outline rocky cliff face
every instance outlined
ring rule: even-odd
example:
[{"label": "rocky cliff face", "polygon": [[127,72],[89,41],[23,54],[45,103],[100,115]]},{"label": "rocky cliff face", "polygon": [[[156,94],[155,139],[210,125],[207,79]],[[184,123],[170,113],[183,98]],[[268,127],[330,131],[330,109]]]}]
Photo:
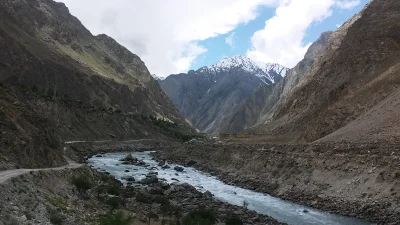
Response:
[{"label": "rocky cliff face", "polygon": [[272,116],[273,109],[281,102],[281,100],[291,92],[299,82],[304,74],[313,64],[316,58],[322,53],[325,48],[329,38],[332,32],[326,32],[321,35],[317,41],[312,44],[305,55],[304,59],[297,64],[294,68],[290,70],[284,78],[278,83],[271,85],[262,85],[246,99],[227,116],[224,119],[221,123],[220,131],[224,133],[237,133],[250,128],[256,125],[261,124],[269,120]]},{"label": "rocky cliff face", "polygon": [[[398,12],[400,8],[400,2],[393,0],[373,0],[362,11],[347,22],[332,35],[324,52],[316,61],[311,69],[307,71],[303,78],[293,91],[284,98],[274,111],[270,122],[257,128],[256,132],[275,138],[284,137],[289,140],[314,141],[346,126],[345,133],[352,134],[349,138],[355,141],[367,141],[396,139],[398,132],[389,132],[385,127],[395,131],[399,127],[395,115],[391,112],[397,108],[395,104],[397,97],[400,74],[399,62],[400,56],[400,16]],[[357,126],[351,123],[358,120]],[[343,137],[343,133],[339,135],[335,137]],[[378,112],[371,112],[375,108]],[[376,119],[379,114],[381,119]]]},{"label": "rocky cliff face", "polygon": [[[57,3],[50,0],[35,0],[31,1],[19,0],[0,0],[0,73],[1,115],[3,121],[0,125],[3,133],[0,139],[0,147],[5,150],[0,153],[0,161],[5,168],[13,165],[32,166],[48,166],[62,161],[60,143],[67,140],[126,138],[153,137],[174,138],[181,136],[181,132],[193,133],[193,129],[186,124],[173,104],[151,76],[144,63],[135,55],[106,35],[93,36],[76,18],[71,15],[63,3]],[[49,157],[39,157],[38,151]]]},{"label": "rocky cliff face", "polygon": [[202,131],[210,133],[214,133],[219,131],[221,120],[262,84],[269,85],[280,81],[286,74],[288,69],[276,64],[266,64],[255,62],[245,57],[238,56],[231,58],[226,58],[211,66],[203,67],[196,71],[190,71],[186,74],[171,75],[163,80],[158,80],[161,86],[179,109],[183,116],[189,120],[196,128]]}]

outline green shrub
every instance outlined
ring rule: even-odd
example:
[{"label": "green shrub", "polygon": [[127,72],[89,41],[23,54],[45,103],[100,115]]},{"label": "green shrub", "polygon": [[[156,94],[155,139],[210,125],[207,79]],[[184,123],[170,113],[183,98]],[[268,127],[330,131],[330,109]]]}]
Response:
[{"label": "green shrub", "polygon": [[123,191],[121,186],[117,184],[109,184],[107,187],[107,193],[111,195],[121,195],[122,191]]},{"label": "green shrub", "polygon": [[109,198],[106,202],[106,204],[110,206],[112,209],[113,210],[117,209],[118,208],[119,208],[124,205],[124,203],[123,199],[122,199],[118,197],[111,197],[113,198]]},{"label": "green shrub", "polygon": [[149,204],[151,203],[151,197],[148,195],[144,193],[140,192],[138,192],[135,197],[137,202],[139,202]]},{"label": "green shrub", "polygon": [[108,182],[113,179],[110,175],[106,174],[100,174],[100,180],[103,182]]},{"label": "green shrub", "polygon": [[85,192],[93,187],[93,185],[89,178],[85,176],[81,175],[81,176],[74,177],[72,180],[72,184],[76,187],[79,192]]},{"label": "green shrub", "polygon": [[111,212],[109,213],[99,220],[99,225],[130,225],[132,221],[132,219],[130,216],[126,217],[124,216],[122,212],[119,212],[115,214],[112,214]]},{"label": "green shrub", "polygon": [[243,221],[240,219],[241,218],[235,215],[232,216],[228,217],[227,216],[225,224],[228,225],[243,225]]},{"label": "green shrub", "polygon": [[160,196],[156,196],[154,199],[154,203],[157,203],[163,205],[169,205],[170,203],[168,197]]},{"label": "green shrub", "polygon": [[217,221],[215,213],[211,210],[210,210],[203,208],[199,208],[197,209],[192,211],[187,214],[182,220],[182,225],[212,225],[216,223]]},{"label": "green shrub", "polygon": [[103,185],[100,185],[96,186],[95,191],[97,193],[97,197],[99,197],[101,194],[106,193],[107,189],[107,186],[102,184]]},{"label": "green shrub", "polygon": [[64,219],[62,215],[61,215],[55,210],[51,210],[50,215],[50,222],[54,225],[61,225],[63,223],[63,219]]}]

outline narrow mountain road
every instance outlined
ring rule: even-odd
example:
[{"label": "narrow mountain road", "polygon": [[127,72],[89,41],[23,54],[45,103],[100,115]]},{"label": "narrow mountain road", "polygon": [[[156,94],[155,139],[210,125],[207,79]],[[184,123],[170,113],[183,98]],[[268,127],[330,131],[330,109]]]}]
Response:
[{"label": "narrow mountain road", "polygon": [[39,171],[54,170],[71,169],[80,167],[83,164],[78,164],[73,162],[69,162],[69,164],[64,166],[52,168],[31,169],[21,169],[9,170],[0,172],[0,184],[2,184],[4,183],[11,178],[19,176],[23,174],[26,174],[32,171]]},{"label": "narrow mountain road", "polygon": [[[68,141],[64,143],[66,144],[83,143],[103,143],[117,141],[115,140],[100,140],[96,141]],[[137,139],[133,140],[119,141],[118,142],[124,143],[133,142],[148,141],[157,140],[155,139]]]},{"label": "narrow mountain road", "polygon": [[[54,170],[71,169],[80,167],[83,165],[73,162],[66,158],[67,163],[69,164],[64,166],[51,168],[31,169],[20,169],[1,171],[0,174],[0,184],[4,183],[11,178],[19,176],[23,174],[26,174],[32,171],[41,171]],[[88,142],[98,143],[111,142],[115,140],[100,140],[98,141],[70,141],[64,142],[65,145],[77,143],[90,143]],[[152,139],[136,139],[138,140],[119,141],[124,143],[131,142],[136,142],[150,140],[154,140]],[[65,152],[65,147],[64,150]]]}]

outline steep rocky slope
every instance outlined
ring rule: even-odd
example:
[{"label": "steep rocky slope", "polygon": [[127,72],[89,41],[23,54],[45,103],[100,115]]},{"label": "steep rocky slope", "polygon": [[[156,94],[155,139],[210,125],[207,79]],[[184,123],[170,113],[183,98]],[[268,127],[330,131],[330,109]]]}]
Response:
[{"label": "steep rocky slope", "polygon": [[151,76],[144,63],[135,55],[106,35],[93,36],[76,18],[71,15],[63,3],[57,3],[51,0],[37,0],[33,1],[17,0],[0,0],[0,74],[0,112],[1,118],[0,157],[1,167],[5,168],[15,166],[51,166],[62,161],[62,151],[60,143],[67,140],[98,139],[131,139],[143,137],[177,138],[184,137],[183,133],[193,134],[194,130],[187,125],[173,104]]},{"label": "steep rocky slope", "polygon": [[171,98],[182,114],[186,118],[199,130],[210,133],[216,132],[219,130],[222,119],[262,84],[272,84],[281,80],[288,70],[288,69],[276,64],[268,64],[258,63],[242,56],[231,57],[224,59],[213,65],[201,68],[196,71],[190,71],[186,74],[171,75],[163,80],[158,80],[161,86],[164,90]]},{"label": "steep rocky slope", "polygon": [[283,98],[291,92],[298,83],[304,74],[312,65],[317,57],[322,53],[325,48],[329,38],[332,32],[324,32],[319,38],[319,39],[310,46],[302,61],[301,61],[292,69],[288,73],[280,82],[272,85],[262,85],[229,114],[221,123],[220,131],[224,133],[236,133],[252,127],[255,125],[263,123],[270,119],[273,110],[280,102]]},{"label": "steep rocky slope", "polygon": [[[359,131],[370,135],[364,136],[386,140],[378,136],[387,136],[387,140],[398,138],[396,114],[390,112],[396,109],[395,101],[400,77],[399,58],[400,60],[400,13],[400,2],[392,0],[373,0],[362,11],[347,22],[332,35],[324,52],[316,61],[313,66],[305,75],[297,87],[277,106],[272,115],[272,120],[255,131],[273,139],[278,137],[290,140],[314,141],[348,125],[358,117],[364,121],[363,125],[353,129],[345,128],[348,134],[357,136]],[[390,124],[392,132],[384,128],[386,124]],[[372,107],[376,107],[376,113],[380,118],[374,115]],[[368,138],[363,141],[375,141]],[[381,129],[375,129],[378,125]]]}]

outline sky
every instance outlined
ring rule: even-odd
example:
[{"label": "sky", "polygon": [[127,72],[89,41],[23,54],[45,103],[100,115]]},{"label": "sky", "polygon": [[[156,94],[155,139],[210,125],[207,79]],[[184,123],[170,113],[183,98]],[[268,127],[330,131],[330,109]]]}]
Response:
[{"label": "sky", "polygon": [[289,68],[294,67],[303,57],[308,48],[319,36],[322,32],[335,30],[363,8],[370,0],[198,0],[84,0],[58,0],[66,4],[72,15],[76,16],[94,35],[105,33],[115,39],[143,60],[151,73],[163,77],[213,64],[224,58],[239,55],[244,55],[254,60],[269,63],[278,63]]}]

